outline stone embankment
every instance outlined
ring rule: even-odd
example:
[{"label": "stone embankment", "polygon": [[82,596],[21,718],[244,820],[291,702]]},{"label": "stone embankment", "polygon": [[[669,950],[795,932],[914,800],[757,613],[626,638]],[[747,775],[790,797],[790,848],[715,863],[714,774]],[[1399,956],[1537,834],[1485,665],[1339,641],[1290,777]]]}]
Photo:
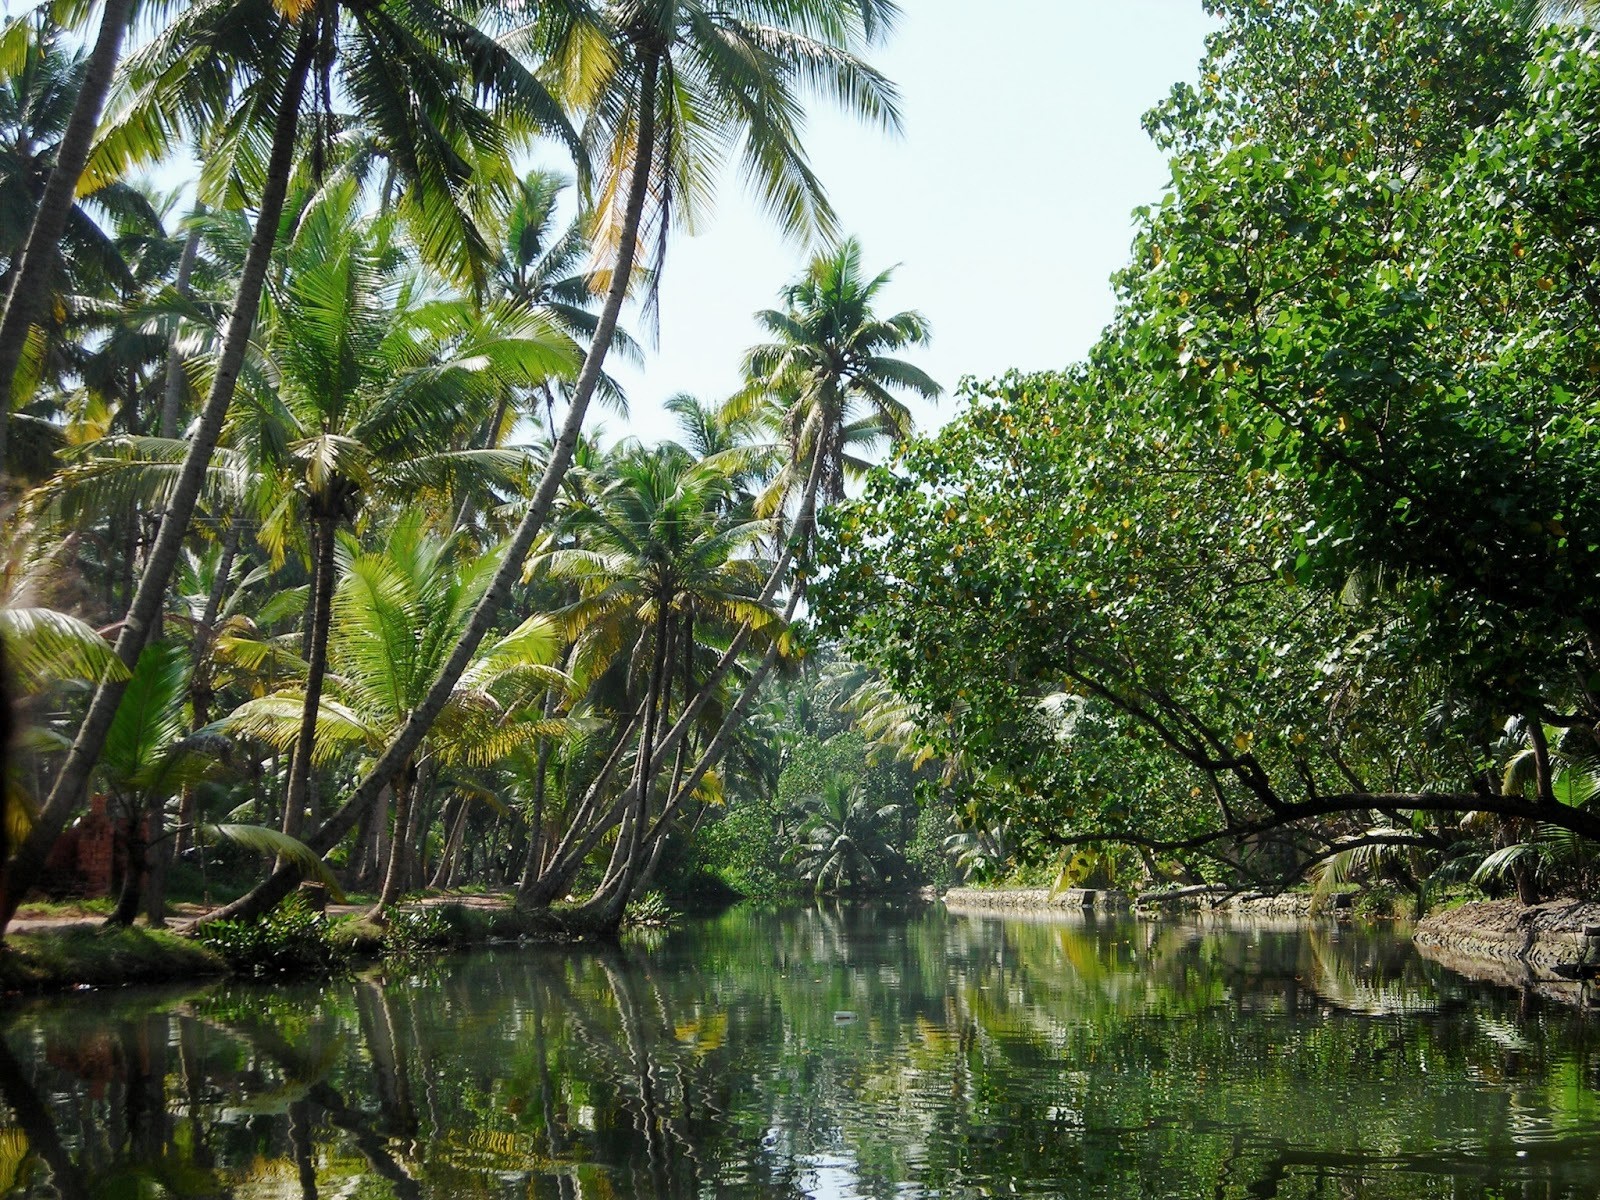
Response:
[{"label": "stone embankment", "polygon": [[1118,910],[1127,908],[1130,902],[1124,893],[1110,890],[1073,888],[1056,893],[1047,888],[952,888],[944,894],[943,901],[950,911],[994,910],[1003,911],[1053,911]]},{"label": "stone embankment", "polygon": [[1311,915],[1313,897],[1308,893],[1286,893],[1274,895],[1211,893],[1198,889],[1168,896],[1146,894],[1134,900],[1117,890],[1073,888],[1056,893],[1046,888],[952,888],[942,897],[947,908],[954,912],[977,911],[1034,912],[1121,911],[1132,907],[1142,912],[1201,909],[1250,916],[1275,917],[1303,917]]},{"label": "stone embankment", "polygon": [[1534,974],[1566,979],[1591,978],[1600,975],[1600,905],[1567,899],[1527,907],[1514,900],[1470,903],[1428,916],[1417,925],[1415,941],[1431,958],[1475,959],[1522,965]]}]

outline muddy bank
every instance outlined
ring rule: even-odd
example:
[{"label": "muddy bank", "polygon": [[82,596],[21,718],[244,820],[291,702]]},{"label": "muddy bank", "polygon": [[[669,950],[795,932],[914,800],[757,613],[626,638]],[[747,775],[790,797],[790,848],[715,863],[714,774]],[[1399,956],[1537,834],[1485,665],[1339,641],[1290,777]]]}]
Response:
[{"label": "muddy bank", "polygon": [[1470,903],[1425,917],[1417,926],[1415,941],[1428,957],[1469,975],[1474,973],[1458,965],[1477,963],[1481,971],[1492,965],[1519,967],[1518,979],[1573,980],[1600,976],[1600,905],[1568,899],[1527,907],[1514,900]]}]

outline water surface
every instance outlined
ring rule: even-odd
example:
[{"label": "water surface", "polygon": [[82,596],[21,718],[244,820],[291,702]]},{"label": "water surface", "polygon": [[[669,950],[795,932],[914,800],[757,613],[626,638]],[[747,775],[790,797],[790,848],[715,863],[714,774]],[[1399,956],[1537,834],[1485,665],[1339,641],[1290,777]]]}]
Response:
[{"label": "water surface", "polygon": [[765,913],[744,908],[609,952],[509,947],[378,971],[327,985],[229,986],[183,994],[133,991],[72,996],[7,1014],[0,1057],[0,1197],[425,1197],[872,1196],[1580,1198],[1600,1193],[1600,1043],[1591,1018],[1530,995],[1474,985],[1418,958],[1405,940],[1384,932],[1314,927],[965,918],[934,910],[854,907]]}]

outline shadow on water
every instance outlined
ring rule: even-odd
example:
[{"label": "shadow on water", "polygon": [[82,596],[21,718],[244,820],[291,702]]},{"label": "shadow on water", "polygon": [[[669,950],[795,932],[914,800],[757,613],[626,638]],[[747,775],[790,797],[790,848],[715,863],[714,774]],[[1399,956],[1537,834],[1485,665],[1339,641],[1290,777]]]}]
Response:
[{"label": "shadow on water", "polygon": [[951,918],[939,910],[825,906],[787,913],[737,910],[619,950],[503,950],[403,966],[325,985],[229,986],[196,995],[90,995],[10,1014],[0,1041],[0,1197],[238,1196],[383,1197],[923,1196],[1516,1197],[1553,1200],[1592,1195],[1600,1169],[1600,1051],[1593,1023],[1558,1006],[1471,984],[1421,959],[1396,936],[1326,927]]}]

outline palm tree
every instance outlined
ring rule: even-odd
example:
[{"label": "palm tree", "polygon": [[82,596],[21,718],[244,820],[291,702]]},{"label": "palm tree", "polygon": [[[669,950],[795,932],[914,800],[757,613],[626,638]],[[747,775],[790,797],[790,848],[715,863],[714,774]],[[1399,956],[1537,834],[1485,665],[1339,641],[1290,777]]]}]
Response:
[{"label": "palm tree", "polygon": [[[315,160],[332,128],[333,76],[338,73],[338,92],[381,140],[406,191],[422,253],[440,262],[466,263],[481,280],[488,254],[459,203],[471,162],[509,151],[512,139],[542,131],[572,134],[565,116],[538,78],[494,34],[439,0],[388,0],[348,6],[336,0],[282,6],[269,0],[211,0],[189,6],[126,65],[131,99],[101,140],[87,177],[95,185],[139,159],[159,158],[187,132],[214,131],[203,181],[217,200],[259,194],[255,228],[209,389],[162,522],[116,645],[119,660],[134,663],[155,623],[244,362],[294,166],[308,81],[316,109]],[[0,894],[0,924],[9,921],[80,796],[116,711],[123,684],[106,680],[98,689],[28,840],[12,855]]]},{"label": "palm tree", "polygon": [[[493,295],[543,315],[584,347],[591,344],[598,326],[595,281],[585,266],[592,250],[579,217],[562,226],[557,224],[557,208],[569,182],[557,172],[534,169],[517,182],[498,237],[500,249],[490,280]],[[570,381],[553,380],[539,388],[552,442],[559,436],[555,425],[556,391]],[[610,349],[637,363],[642,352],[632,338],[619,327],[613,331]],[[596,393],[625,415],[626,402],[620,387],[603,372]]]},{"label": "palm tree", "polygon": [[899,811],[895,804],[874,808],[861,786],[837,777],[826,781],[821,792],[805,799],[810,812],[799,832],[802,840],[785,856],[795,864],[798,876],[817,892],[836,892],[851,885],[876,884],[884,879],[896,856],[879,832],[878,824]]},{"label": "palm tree", "polygon": [[[907,391],[932,401],[943,390],[924,371],[892,355],[909,347],[927,345],[931,333],[925,317],[912,310],[879,317],[873,305],[892,280],[892,270],[867,279],[863,271],[860,245],[853,237],[813,259],[805,276],[783,290],[784,308],[760,311],[756,319],[773,339],[746,352],[747,394],[770,399],[780,410],[779,429],[789,457],[766,495],[768,511],[798,495],[801,514],[843,497],[847,478],[865,472],[867,465],[858,452],[908,436],[914,422],[896,392]],[[797,522],[797,534],[808,537],[804,517]]]},{"label": "palm tree", "polygon": [[[736,145],[744,173],[785,231],[805,237],[833,226],[832,212],[799,142],[802,91],[826,90],[855,113],[889,129],[898,126],[893,87],[854,53],[877,37],[898,14],[894,0],[822,0],[798,6],[786,0],[746,0],[734,8],[695,0],[608,0],[589,6],[546,9],[538,22],[549,61],[586,119],[583,138],[600,178],[592,234],[605,302],[542,479],[507,547],[501,568],[426,696],[343,807],[312,837],[313,846],[328,851],[353,827],[425,736],[500,610],[550,515],[575,450],[645,242],[661,248],[672,225],[703,202],[708,169]],[[293,887],[294,872],[282,871],[225,913],[228,917],[266,910]]]},{"label": "palm tree", "polygon": [[[0,323],[0,473],[6,461],[7,427],[14,379],[31,329],[46,305],[62,239],[76,207],[76,198],[133,9],[133,0],[103,0],[100,23],[93,47],[79,70],[72,106],[61,135],[47,181],[35,207],[26,242],[14,267]],[[27,61],[29,51],[15,52],[19,42],[26,46],[25,18],[18,18],[0,39],[0,55],[14,62],[0,62],[0,74],[11,74],[18,56]],[[54,33],[41,13],[38,33],[40,41],[53,37]]]},{"label": "palm tree", "polygon": [[558,615],[575,641],[574,659],[581,671],[592,674],[599,663],[626,654],[630,672],[644,675],[624,706],[641,712],[630,797],[616,852],[598,907],[619,917],[647,845],[648,799],[665,756],[657,754],[656,741],[680,679],[685,700],[695,679],[697,637],[746,626],[767,637],[777,636],[778,616],[758,598],[767,567],[748,553],[764,531],[761,523],[727,517],[724,501],[731,483],[725,474],[670,445],[656,450],[625,449],[612,467],[613,478],[593,502],[575,504],[564,526],[579,542],[576,548],[554,550],[541,561],[553,580],[576,583],[581,597]]},{"label": "palm tree", "polygon": [[118,902],[109,923],[130,925],[137,913],[147,865],[147,854],[161,807],[184,786],[200,779],[213,764],[188,741],[183,706],[188,684],[188,657],[180,647],[153,642],[144,649],[127,685],[94,775],[109,792],[128,828],[126,867]]},{"label": "palm tree", "polygon": [[307,615],[307,672],[300,738],[292,756],[282,831],[298,835],[309,784],[331,617],[336,531],[354,520],[363,505],[383,496],[402,501],[432,488],[455,492],[468,477],[496,473],[508,455],[445,449],[484,423],[486,411],[514,388],[573,370],[579,353],[568,338],[527,310],[493,310],[488,319],[470,305],[428,298],[415,277],[399,272],[392,220],[362,218],[355,182],[343,178],[324,187],[309,205],[284,253],[283,269],[270,293],[265,338],[266,376],[276,385],[256,398],[261,422],[273,426],[249,440],[278,461],[267,464],[287,485],[269,492],[262,536],[279,545],[291,529],[310,529],[313,554],[311,601]]},{"label": "palm tree", "polygon": [[[34,391],[48,380],[70,378],[90,389],[107,381],[95,368],[122,357],[125,341],[138,339],[127,322],[106,321],[106,317],[123,315],[117,297],[126,300],[153,274],[150,232],[159,233],[159,219],[150,199],[137,188],[114,180],[71,205],[47,273],[29,286],[43,286],[45,302],[29,318],[32,330],[7,396],[32,398],[21,413],[3,405],[6,430],[4,467],[11,475],[38,476],[47,472],[62,435],[58,413],[42,409]],[[0,72],[0,262],[0,298],[10,293],[19,278],[37,204],[47,186],[82,72],[82,58],[64,47],[65,32],[44,20],[23,24],[26,34],[13,72]],[[68,332],[82,332],[87,325],[99,336],[96,351],[72,342]],[[106,229],[95,215],[111,220]]]},{"label": "palm tree", "polygon": [[[746,356],[747,385],[737,399],[736,410],[776,412],[786,459],[766,489],[757,511],[780,515],[798,489],[797,511],[761,597],[765,603],[776,595],[796,557],[807,553],[819,501],[842,497],[845,477],[864,466],[851,450],[910,433],[910,415],[894,393],[906,389],[930,399],[940,395],[940,387],[921,370],[889,353],[909,346],[925,344],[930,334],[925,318],[911,310],[880,318],[871,307],[891,279],[891,271],[866,279],[857,242],[849,238],[835,248],[815,256],[804,278],[784,289],[787,307],[757,315],[776,340],[754,348]],[[779,655],[775,644],[747,678],[736,701],[726,709],[719,730],[681,783],[681,795],[693,790],[727,750]],[[805,592],[804,571],[792,579],[784,619],[791,621]],[[663,740],[664,749],[674,745],[700,711],[693,703]],[[708,684],[715,686],[743,648],[743,637],[736,636]]]},{"label": "palm tree", "polygon": [[[280,749],[310,745],[321,762],[354,752],[378,752],[425,691],[498,566],[498,553],[463,558],[454,539],[428,534],[424,516],[413,510],[398,518],[381,549],[364,553],[347,550],[333,608],[337,618],[329,653],[333,670],[315,712],[316,737],[303,740],[300,723],[309,689],[302,684],[245,702],[225,720],[225,726],[261,739]],[[461,680],[430,736],[395,780],[395,831],[377,910],[391,905],[409,866],[409,831],[419,826],[412,813],[428,785],[425,776],[439,765],[487,766],[562,727],[545,719],[541,706],[547,688],[567,689],[568,678],[554,666],[560,644],[552,621],[536,616],[481,650]]]}]

